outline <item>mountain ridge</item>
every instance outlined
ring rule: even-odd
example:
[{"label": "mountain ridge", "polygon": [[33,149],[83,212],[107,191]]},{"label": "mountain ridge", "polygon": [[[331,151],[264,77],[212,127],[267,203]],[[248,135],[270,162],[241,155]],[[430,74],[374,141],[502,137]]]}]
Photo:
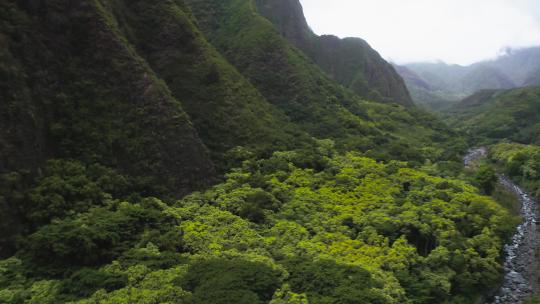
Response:
[{"label": "mountain ridge", "polygon": [[396,72],[392,66],[388,63],[374,50],[369,45],[365,40],[358,38],[349,38],[341,39],[332,35],[317,36],[309,27],[303,12],[302,6],[299,0],[281,0],[277,1],[257,0],[257,5],[262,14],[270,20],[278,29],[283,36],[305,53],[318,65],[335,80],[364,98],[384,102],[392,102],[408,106],[413,106],[412,100],[403,81]]},{"label": "mountain ridge", "polygon": [[540,76],[540,47],[529,47],[515,50],[511,50],[495,59],[483,61],[464,66],[440,62],[436,63],[412,63],[403,65],[408,69],[413,72],[425,82],[429,84],[429,90],[414,83],[418,80],[405,73],[401,74],[416,102],[437,109],[451,106],[463,98],[478,91],[486,89],[509,89],[536,85]]}]

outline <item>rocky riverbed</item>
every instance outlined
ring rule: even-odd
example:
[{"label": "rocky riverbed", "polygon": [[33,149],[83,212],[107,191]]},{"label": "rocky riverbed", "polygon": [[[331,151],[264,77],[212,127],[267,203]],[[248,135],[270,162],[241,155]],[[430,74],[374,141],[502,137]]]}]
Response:
[{"label": "rocky riverbed", "polygon": [[518,197],[521,204],[521,214],[523,221],[517,228],[516,232],[512,238],[511,243],[507,244],[504,249],[505,255],[505,261],[504,265],[505,275],[503,283],[499,292],[492,303],[497,304],[519,304],[538,290],[538,283],[536,278],[538,262],[536,256],[536,250],[540,245],[540,234],[537,227],[538,211],[537,203],[518,186],[501,174],[498,181],[509,191],[513,193]]},{"label": "rocky riverbed", "polygon": [[[521,204],[521,212],[522,222],[517,228],[509,244],[505,245],[504,251],[505,257],[504,268],[505,274],[503,282],[500,288],[490,303],[495,304],[519,304],[532,295],[540,290],[537,278],[538,261],[536,255],[536,250],[540,245],[540,232],[538,231],[537,224],[539,209],[536,201],[526,194],[523,190],[504,175],[498,175],[499,179],[499,183],[518,198]],[[487,155],[487,149],[483,147],[471,150],[464,158],[464,162],[467,167],[471,167],[476,161]]]}]

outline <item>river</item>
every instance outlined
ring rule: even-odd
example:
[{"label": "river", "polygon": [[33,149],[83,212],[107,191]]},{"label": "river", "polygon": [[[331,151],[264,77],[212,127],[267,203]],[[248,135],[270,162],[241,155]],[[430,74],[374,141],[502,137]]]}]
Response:
[{"label": "river", "polygon": [[[501,286],[491,302],[493,304],[519,304],[532,295],[535,291],[539,291],[538,281],[537,276],[538,262],[536,255],[536,250],[540,245],[540,233],[537,228],[538,211],[538,207],[535,200],[528,195],[517,185],[504,175],[498,175],[500,184],[518,198],[521,204],[521,212],[522,222],[517,228],[509,244],[505,245],[504,250],[504,267],[505,275]],[[469,167],[477,160],[487,155],[487,149],[483,147],[482,148],[472,149],[464,158],[465,165]]]}]

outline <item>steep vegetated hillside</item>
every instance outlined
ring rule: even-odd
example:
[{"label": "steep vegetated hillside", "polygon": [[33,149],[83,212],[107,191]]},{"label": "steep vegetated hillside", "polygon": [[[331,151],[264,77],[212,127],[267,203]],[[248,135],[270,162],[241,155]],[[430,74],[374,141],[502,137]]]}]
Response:
[{"label": "steep vegetated hillside", "polygon": [[301,50],[337,82],[352,90],[360,96],[370,100],[385,102],[391,102],[409,106],[413,104],[403,80],[399,76],[391,65],[384,60],[376,51],[372,49],[366,41],[358,38],[349,38],[343,39],[330,35],[317,36],[310,29],[303,14],[302,8],[299,0],[281,0],[277,1],[267,0],[257,0],[256,2],[261,14],[270,20],[284,37]]},{"label": "steep vegetated hillside", "polygon": [[[7,194],[3,192],[1,220],[11,230],[20,230],[19,225],[27,220],[29,209],[41,208],[20,192],[46,171],[45,164],[47,160],[57,158],[77,160],[86,165],[112,168],[126,177],[128,186],[117,193],[124,196],[132,191],[145,195],[182,195],[210,185],[216,178],[213,161],[181,104],[122,35],[115,22],[98,2],[51,1],[47,2],[25,1],[14,2],[9,1],[0,3],[0,38],[2,42],[0,73],[1,84],[0,123],[0,171]],[[57,209],[72,207],[77,201],[65,202],[59,197],[53,200]],[[14,234],[2,231],[0,250],[5,251],[5,240]],[[81,181],[75,187],[83,187],[85,182]]]},{"label": "steep vegetated hillside", "polygon": [[[0,172],[5,183],[2,205],[7,232],[2,234],[2,247],[12,247],[11,237],[22,231],[30,231],[35,228],[28,216],[35,203],[27,191],[49,173],[48,160],[75,161],[77,170],[89,170],[95,166],[122,176],[126,184],[117,194],[124,197],[132,194],[177,197],[211,185],[219,175],[247,158],[268,157],[273,151],[295,149],[314,149],[315,138],[334,138],[340,151],[359,150],[379,159],[400,159],[421,163],[427,158],[453,160],[459,150],[459,139],[449,145],[443,140],[454,136],[442,123],[422,112],[360,100],[356,95],[334,83],[299,51],[287,43],[264,17],[258,16],[253,2],[221,2],[215,7],[240,5],[237,12],[252,22],[253,27],[240,27],[247,31],[253,29],[253,41],[230,37],[226,45],[248,53],[247,46],[258,55],[235,58],[226,49],[222,52],[241,70],[242,74],[222,56],[198,29],[199,23],[223,21],[223,15],[196,20],[183,1],[95,1],[76,3],[58,0],[53,2],[26,1],[2,3],[1,55],[2,119]],[[69,210],[74,202],[64,199],[55,208]],[[263,59],[273,55],[277,62],[284,61],[283,66]],[[83,204],[75,209],[80,211],[92,205]],[[257,43],[263,37],[268,45]],[[235,16],[226,16],[231,23]]]},{"label": "steep vegetated hillside", "polygon": [[[464,148],[464,140],[434,116],[410,106],[394,70],[362,41],[315,36],[307,26],[298,2],[235,0],[139,0],[40,1],[24,0],[0,3],[0,254],[0,275],[0,303],[270,303],[274,304],[295,303],[476,303],[502,276],[501,254],[504,241],[510,236],[515,219],[501,206],[474,187],[456,178],[461,170],[459,154]],[[340,58],[328,54],[329,47],[339,50]],[[314,45],[302,46],[302,38]],[[353,64],[347,68],[347,56]]]},{"label": "steep vegetated hillside", "polygon": [[275,150],[299,147],[310,142],[309,138],[295,126],[290,123],[284,114],[266,101],[256,88],[252,85],[210,45],[196,27],[188,8],[182,2],[142,1],[110,1],[108,5],[126,36],[141,55],[166,83],[176,98],[181,101],[203,141],[218,161],[223,161],[223,156],[231,149],[238,146],[244,146],[259,155]]},{"label": "steep vegetated hillside", "polygon": [[[70,158],[112,166],[130,175],[154,180],[153,185],[163,184],[170,191],[187,192],[213,176],[213,165],[204,146],[179,101],[172,96],[166,84],[159,80],[147,64],[126,41],[114,21],[98,3],[59,1],[45,2],[21,1],[2,3],[2,93],[1,111],[2,115],[2,157],[0,166],[1,170],[25,169],[33,171],[47,158]],[[183,177],[178,176],[177,172],[184,172]]]},{"label": "steep vegetated hillside", "polygon": [[[267,99],[285,112],[291,120],[315,137],[335,139],[338,149],[346,151],[351,150],[370,151],[368,155],[381,159],[404,159],[412,161],[424,158],[436,159],[440,157],[447,158],[456,152],[448,146],[456,146],[455,135],[433,117],[426,113],[414,108],[408,109],[398,105],[388,105],[362,100],[351,91],[337,84],[329,77],[303,53],[284,38],[268,20],[259,14],[254,2],[250,0],[218,1],[209,0],[197,1],[188,0],[189,5],[197,19],[198,23],[214,46],[223,53],[230,62],[258,88]],[[445,145],[451,143],[441,150],[439,145]],[[293,16],[304,18],[300,13]],[[437,141],[434,145],[425,143]]]},{"label": "steep vegetated hillside", "polygon": [[503,139],[507,139],[522,143],[527,143],[540,144],[540,88],[536,87],[529,87],[504,91],[494,90],[481,91],[463,100],[452,110],[447,113],[449,122],[453,125],[467,132],[478,141],[495,142]]}]

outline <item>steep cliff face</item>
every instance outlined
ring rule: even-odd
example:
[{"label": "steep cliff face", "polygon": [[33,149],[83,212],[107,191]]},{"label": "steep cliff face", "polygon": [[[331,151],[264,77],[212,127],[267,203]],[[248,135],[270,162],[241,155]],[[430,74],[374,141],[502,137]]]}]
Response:
[{"label": "steep cliff face", "polygon": [[317,36],[310,29],[307,23],[299,0],[256,0],[257,5],[261,13],[275,25],[281,34],[306,54],[318,65],[335,80],[364,98],[381,102],[402,104],[410,107],[413,103],[404,82],[391,65],[387,62],[363,40],[358,38],[352,38],[340,39],[332,35]]},{"label": "steep cliff face", "polygon": [[0,36],[2,41],[2,63],[0,67],[4,86],[0,108],[2,114],[1,149],[1,168],[3,172],[25,169],[35,172],[46,158],[67,158],[114,167],[125,173],[146,179],[148,183],[178,194],[186,193],[209,183],[214,175],[214,166],[205,147],[179,101],[173,97],[167,87],[136,52],[119,30],[116,22],[98,1],[20,1],[1,4],[2,24]]},{"label": "steep cliff face", "polygon": [[306,49],[311,47],[316,36],[310,28],[304,15],[303,9],[299,1],[283,0],[277,0],[273,1],[265,0],[256,0],[257,7],[261,14],[273,23],[283,36],[285,37],[294,44],[302,49]]},{"label": "steep cliff face", "polygon": [[206,39],[196,26],[196,21],[182,1],[110,1],[110,10],[120,22],[120,27],[139,54],[145,59],[158,76],[162,78],[170,89],[174,97],[181,101],[185,110],[189,115],[200,137],[211,152],[212,157],[220,167],[224,167],[226,153],[234,147],[241,146],[248,148],[257,155],[266,154],[276,150],[284,150],[303,142],[310,142],[309,138],[295,126],[290,123],[285,115],[266,100],[256,88],[229,63],[221,55]]}]

